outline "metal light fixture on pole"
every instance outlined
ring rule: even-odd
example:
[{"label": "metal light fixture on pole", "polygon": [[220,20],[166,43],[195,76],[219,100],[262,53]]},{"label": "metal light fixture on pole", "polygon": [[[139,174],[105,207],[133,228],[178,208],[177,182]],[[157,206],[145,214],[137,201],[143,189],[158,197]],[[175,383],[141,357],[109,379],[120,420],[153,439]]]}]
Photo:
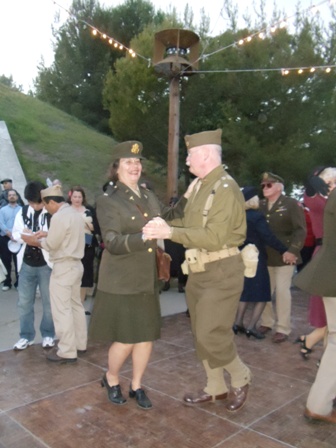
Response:
[{"label": "metal light fixture on pole", "polygon": [[179,143],[180,103],[180,81],[183,76],[191,76],[198,68],[199,46],[199,36],[192,31],[180,29],[166,29],[155,34],[154,53],[153,62],[155,70],[160,75],[169,78],[169,122],[168,147],[167,200],[174,196],[178,196],[178,165]]}]

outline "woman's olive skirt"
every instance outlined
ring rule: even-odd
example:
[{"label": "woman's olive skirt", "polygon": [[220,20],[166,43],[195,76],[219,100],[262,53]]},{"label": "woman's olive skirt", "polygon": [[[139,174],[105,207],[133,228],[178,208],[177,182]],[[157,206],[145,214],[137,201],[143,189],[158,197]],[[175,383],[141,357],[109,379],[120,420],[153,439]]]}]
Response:
[{"label": "woman's olive skirt", "polygon": [[89,327],[89,340],[96,341],[103,341],[127,343],[136,343],[148,341],[153,341],[160,338],[161,318],[159,295],[159,290],[155,291],[154,294],[120,295],[106,293],[98,290],[94,300],[94,306]]}]

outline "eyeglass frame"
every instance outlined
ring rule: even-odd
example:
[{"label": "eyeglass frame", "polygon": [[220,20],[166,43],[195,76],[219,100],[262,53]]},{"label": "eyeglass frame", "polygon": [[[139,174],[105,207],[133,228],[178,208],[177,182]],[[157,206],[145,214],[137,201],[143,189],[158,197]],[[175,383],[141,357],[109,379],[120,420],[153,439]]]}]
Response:
[{"label": "eyeglass frame", "polygon": [[260,184],[261,188],[264,189],[267,187],[267,188],[271,188],[275,185],[273,184],[280,183],[276,181],[274,182],[264,182]]}]

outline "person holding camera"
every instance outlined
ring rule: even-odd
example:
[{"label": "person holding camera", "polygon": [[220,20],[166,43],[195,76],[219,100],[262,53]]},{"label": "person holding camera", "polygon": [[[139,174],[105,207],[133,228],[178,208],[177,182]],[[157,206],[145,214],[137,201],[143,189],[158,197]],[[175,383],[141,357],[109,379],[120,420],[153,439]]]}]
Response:
[{"label": "person holding camera", "polygon": [[48,232],[51,216],[44,207],[42,201],[40,191],[46,188],[41,182],[33,181],[27,184],[24,191],[25,199],[29,202],[16,215],[12,232],[13,238],[22,245],[20,250],[17,255],[18,268],[20,279],[18,290],[19,294],[18,306],[20,319],[20,338],[13,348],[15,351],[23,350],[34,344],[35,333],[34,320],[34,307],[37,287],[39,287],[42,302],[43,310],[42,318],[40,324],[40,330],[42,337],[42,347],[46,349],[53,347],[54,343],[55,332],[51,310],[49,290],[49,284],[52,266],[49,257],[48,252],[43,249],[29,245],[23,241],[22,235],[27,234],[31,234],[39,231]]}]

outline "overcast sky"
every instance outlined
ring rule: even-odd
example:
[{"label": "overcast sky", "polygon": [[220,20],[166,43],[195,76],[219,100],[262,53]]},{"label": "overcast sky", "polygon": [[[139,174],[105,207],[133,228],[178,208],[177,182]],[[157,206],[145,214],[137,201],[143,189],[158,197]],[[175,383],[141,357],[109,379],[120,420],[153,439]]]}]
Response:
[{"label": "overcast sky", "polygon": [[[22,85],[26,93],[33,84],[33,80],[37,74],[37,66],[43,57],[46,65],[51,66],[53,59],[51,27],[54,21],[55,12],[60,11],[62,21],[66,20],[68,16],[65,10],[72,4],[72,0],[0,0],[0,75],[13,76],[14,82],[18,85]],[[169,5],[175,7],[182,17],[187,3],[192,7],[196,24],[199,23],[200,11],[204,6],[206,14],[210,16],[210,28],[215,35],[226,28],[226,21],[221,12],[223,4],[222,0],[181,0],[151,0],[156,9],[169,10]],[[309,0],[300,0],[300,6],[301,11],[310,9],[313,4],[320,5],[321,14],[327,14],[329,0],[317,0],[313,2]],[[278,8],[286,13],[287,17],[291,17],[295,12],[296,0],[275,0]],[[253,0],[236,0],[241,16],[248,7],[251,16],[253,13]],[[122,0],[101,0],[100,5],[113,6],[124,3]],[[273,1],[266,0],[267,8],[273,9]]]}]

